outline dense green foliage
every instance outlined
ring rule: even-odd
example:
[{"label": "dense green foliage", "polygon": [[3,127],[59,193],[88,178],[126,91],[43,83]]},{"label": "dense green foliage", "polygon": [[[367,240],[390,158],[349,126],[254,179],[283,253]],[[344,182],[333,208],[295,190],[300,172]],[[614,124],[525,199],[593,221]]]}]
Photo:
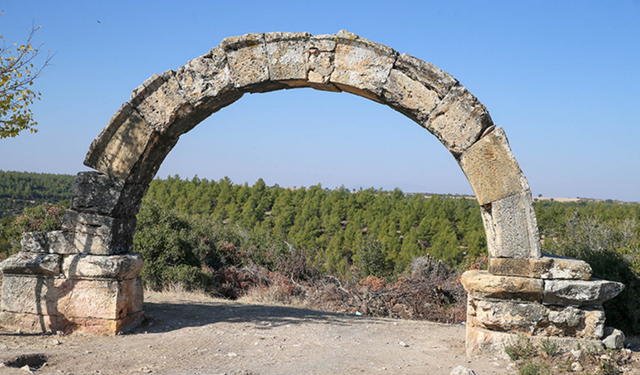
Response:
[{"label": "dense green foliage", "polygon": [[0,219],[0,260],[7,258],[7,257],[20,251],[20,241],[22,232],[59,230],[61,228],[62,216],[65,210],[69,209],[69,200],[53,205],[47,203],[26,208],[21,215],[16,217],[12,216],[7,216]]},{"label": "dense green foliage", "polygon": [[486,251],[483,226],[476,201],[464,199],[446,199],[436,195],[428,199],[418,194],[408,196],[398,189],[390,192],[372,189],[360,190],[353,193],[344,188],[329,190],[317,185],[309,188],[291,189],[267,186],[260,178],[254,186],[234,185],[227,177],[217,182],[197,179],[181,180],[178,176],[164,180],[153,180],[146,197],[158,202],[162,207],[207,218],[214,223],[237,226],[246,230],[264,233],[270,237],[286,239],[293,247],[306,250],[312,262],[322,265],[323,271],[343,277],[376,275],[389,276],[405,271],[414,257],[429,254],[454,266],[458,264],[467,256],[474,257]]},{"label": "dense green foliage", "polygon": [[0,218],[11,215],[19,215],[25,208],[35,206],[44,203],[50,203],[54,204],[71,198],[73,185],[75,181],[76,176],[38,173],[0,171]]}]

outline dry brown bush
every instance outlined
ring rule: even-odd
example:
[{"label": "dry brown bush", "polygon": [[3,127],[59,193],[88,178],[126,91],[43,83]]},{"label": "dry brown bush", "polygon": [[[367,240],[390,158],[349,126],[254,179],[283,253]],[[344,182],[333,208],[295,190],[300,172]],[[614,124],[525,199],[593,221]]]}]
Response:
[{"label": "dry brown bush", "polygon": [[226,267],[213,272],[217,287],[213,294],[222,297],[236,299],[246,295],[252,300],[263,303],[289,304],[328,311],[382,317],[397,317],[451,323],[464,321],[466,317],[466,295],[459,281],[459,274],[441,262],[427,257],[417,259],[411,276],[403,276],[391,282],[376,276],[369,276],[358,281],[344,282],[333,276],[321,274],[318,269],[310,266],[304,253],[292,250],[291,257],[280,259],[276,271],[270,271],[255,265],[240,267]]}]

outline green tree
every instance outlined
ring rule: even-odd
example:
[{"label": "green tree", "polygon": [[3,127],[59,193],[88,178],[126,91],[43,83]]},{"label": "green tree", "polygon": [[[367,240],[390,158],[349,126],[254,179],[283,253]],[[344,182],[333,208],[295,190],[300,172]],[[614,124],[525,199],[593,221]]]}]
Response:
[{"label": "green tree", "polygon": [[48,54],[43,64],[34,66],[37,57],[41,52],[41,46],[34,47],[32,40],[36,31],[40,29],[39,25],[37,28],[32,27],[25,43],[21,45],[13,44],[6,45],[4,38],[0,34],[0,138],[15,137],[22,131],[28,129],[34,133],[38,130],[34,128],[37,124],[29,107],[33,104],[35,99],[40,99],[40,93],[31,89],[34,82],[41,74],[44,68],[49,65],[52,56]]}]

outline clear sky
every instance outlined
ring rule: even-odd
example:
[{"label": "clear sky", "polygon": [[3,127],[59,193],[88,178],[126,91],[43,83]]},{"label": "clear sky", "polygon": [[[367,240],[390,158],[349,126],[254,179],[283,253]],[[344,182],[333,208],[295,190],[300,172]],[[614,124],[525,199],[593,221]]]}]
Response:
[{"label": "clear sky", "polygon": [[[588,1],[310,1],[60,1],[3,0],[0,32],[7,42],[23,42],[32,23],[43,26],[34,39],[55,53],[53,64],[33,87],[42,92],[42,100],[32,106],[40,132],[0,141],[0,170],[75,174],[88,168],[82,165],[88,147],[134,88],[153,74],[180,67],[220,43],[225,37],[271,31],[305,31],[315,34],[332,34],[344,29],[432,63],[453,75],[487,106],[495,123],[504,127],[514,153],[530,183],[533,194],[554,197],[587,197],[640,202],[640,0]],[[216,179],[228,176],[236,183],[253,183],[261,176],[268,185],[338,187],[400,189],[406,192],[471,193],[470,186],[456,162],[434,136],[392,109],[356,96],[303,89],[248,95],[205,121],[181,138],[157,174]]]}]

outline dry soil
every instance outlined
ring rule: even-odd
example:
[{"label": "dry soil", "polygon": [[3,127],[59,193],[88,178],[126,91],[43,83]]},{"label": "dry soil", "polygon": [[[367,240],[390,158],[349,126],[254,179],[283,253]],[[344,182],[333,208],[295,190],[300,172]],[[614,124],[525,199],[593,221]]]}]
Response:
[{"label": "dry soil", "polygon": [[[272,306],[210,298],[202,295],[170,293],[146,293],[144,308],[148,318],[140,328],[128,334],[115,336],[49,335],[28,335],[0,330],[0,359],[14,359],[24,354],[41,354],[46,356],[46,364],[34,372],[38,374],[259,374],[449,374],[454,367],[461,365],[474,370],[479,374],[507,374],[508,361],[496,358],[467,358],[464,352],[465,326],[415,321],[374,318],[331,313],[284,306]],[[0,373],[24,375],[26,369],[0,367]]]}]

